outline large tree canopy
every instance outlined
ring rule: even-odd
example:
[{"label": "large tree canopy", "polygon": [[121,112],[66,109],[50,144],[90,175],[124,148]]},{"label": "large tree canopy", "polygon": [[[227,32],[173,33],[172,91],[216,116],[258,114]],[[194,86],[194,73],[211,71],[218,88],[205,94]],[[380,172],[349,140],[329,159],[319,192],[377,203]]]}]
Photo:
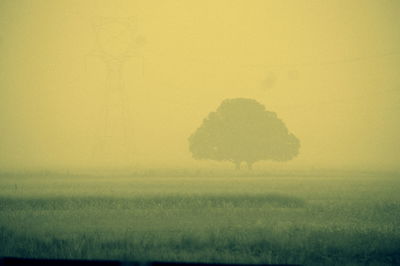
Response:
[{"label": "large tree canopy", "polygon": [[295,157],[298,153],[300,142],[293,134],[289,132],[284,123],[278,118],[274,112],[266,111],[264,106],[255,100],[243,98],[225,99],[215,112],[211,112],[204,120],[202,124],[189,138],[189,148],[192,154],[195,159],[207,159],[219,161],[232,161],[239,169],[242,162],[246,162],[250,169],[255,162],[263,160],[288,161]]}]

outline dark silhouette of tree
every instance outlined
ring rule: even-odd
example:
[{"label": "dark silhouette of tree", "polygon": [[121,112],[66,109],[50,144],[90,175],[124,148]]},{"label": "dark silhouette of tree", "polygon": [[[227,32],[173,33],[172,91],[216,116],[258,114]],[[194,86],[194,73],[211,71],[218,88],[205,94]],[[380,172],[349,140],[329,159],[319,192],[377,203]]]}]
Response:
[{"label": "dark silhouette of tree", "polygon": [[266,111],[264,106],[255,100],[243,98],[225,99],[215,112],[211,112],[201,125],[189,138],[189,148],[192,154],[195,159],[207,159],[219,161],[230,161],[234,163],[239,170],[242,162],[246,162],[249,169],[252,169],[252,165],[256,162],[262,160],[287,161],[293,159],[299,152],[300,142],[293,134],[289,132],[284,123],[278,118],[274,112]]}]

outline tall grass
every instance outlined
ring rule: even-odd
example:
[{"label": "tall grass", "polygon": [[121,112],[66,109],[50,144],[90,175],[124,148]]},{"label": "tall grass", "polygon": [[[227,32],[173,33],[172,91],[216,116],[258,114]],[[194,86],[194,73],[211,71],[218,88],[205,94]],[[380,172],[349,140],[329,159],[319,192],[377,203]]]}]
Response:
[{"label": "tall grass", "polygon": [[391,265],[400,264],[400,197],[399,193],[400,181],[397,177],[373,176],[343,177],[288,177],[175,178],[155,177],[106,179],[93,177],[41,179],[23,178],[16,180],[6,179],[0,180],[0,256],[47,258],[108,259],[143,261],[170,261],[240,263],[281,263],[315,265],[343,264],[354,265]]},{"label": "tall grass", "polygon": [[357,264],[364,265],[374,262],[380,265],[400,263],[400,239],[398,233],[394,235],[393,228],[385,232],[375,230],[371,228],[334,228],[287,225],[286,226],[247,230],[227,229],[190,232],[148,233],[128,232],[123,236],[113,238],[94,233],[75,235],[62,238],[50,235],[43,235],[39,237],[31,237],[13,232],[4,228],[0,228],[2,255],[22,257],[48,258],[93,259],[112,259],[140,261],[149,261],[154,260],[173,261],[225,263],[280,263],[313,265],[314,264]]}]

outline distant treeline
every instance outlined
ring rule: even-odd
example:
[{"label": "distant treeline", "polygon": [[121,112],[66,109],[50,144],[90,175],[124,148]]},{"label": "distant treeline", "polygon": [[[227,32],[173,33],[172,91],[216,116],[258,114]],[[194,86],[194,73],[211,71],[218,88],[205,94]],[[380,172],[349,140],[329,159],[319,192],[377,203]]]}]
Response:
[{"label": "distant treeline", "polygon": [[384,175],[385,177],[396,176],[400,176],[400,171],[391,170],[350,170],[328,169],[293,170],[251,170],[253,171],[243,170],[240,171],[228,169],[211,169],[179,168],[149,168],[147,169],[118,169],[86,170],[26,170],[4,171],[0,171],[0,177],[55,177],[111,177],[115,176],[120,177],[292,177],[347,177]]}]

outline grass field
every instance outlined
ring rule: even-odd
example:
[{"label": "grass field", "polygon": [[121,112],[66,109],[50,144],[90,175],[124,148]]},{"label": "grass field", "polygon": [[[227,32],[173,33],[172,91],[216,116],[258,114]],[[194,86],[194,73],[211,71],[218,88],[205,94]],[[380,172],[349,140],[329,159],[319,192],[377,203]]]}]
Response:
[{"label": "grass field", "polygon": [[280,175],[267,174],[234,175],[230,177],[205,175],[146,176],[110,175],[105,176],[31,175],[10,176],[6,174],[0,178],[0,256],[47,258],[110,259],[141,261],[170,261],[232,263],[280,263],[316,265],[391,265],[400,264],[400,176],[394,173],[345,173],[304,175],[300,174]]}]

